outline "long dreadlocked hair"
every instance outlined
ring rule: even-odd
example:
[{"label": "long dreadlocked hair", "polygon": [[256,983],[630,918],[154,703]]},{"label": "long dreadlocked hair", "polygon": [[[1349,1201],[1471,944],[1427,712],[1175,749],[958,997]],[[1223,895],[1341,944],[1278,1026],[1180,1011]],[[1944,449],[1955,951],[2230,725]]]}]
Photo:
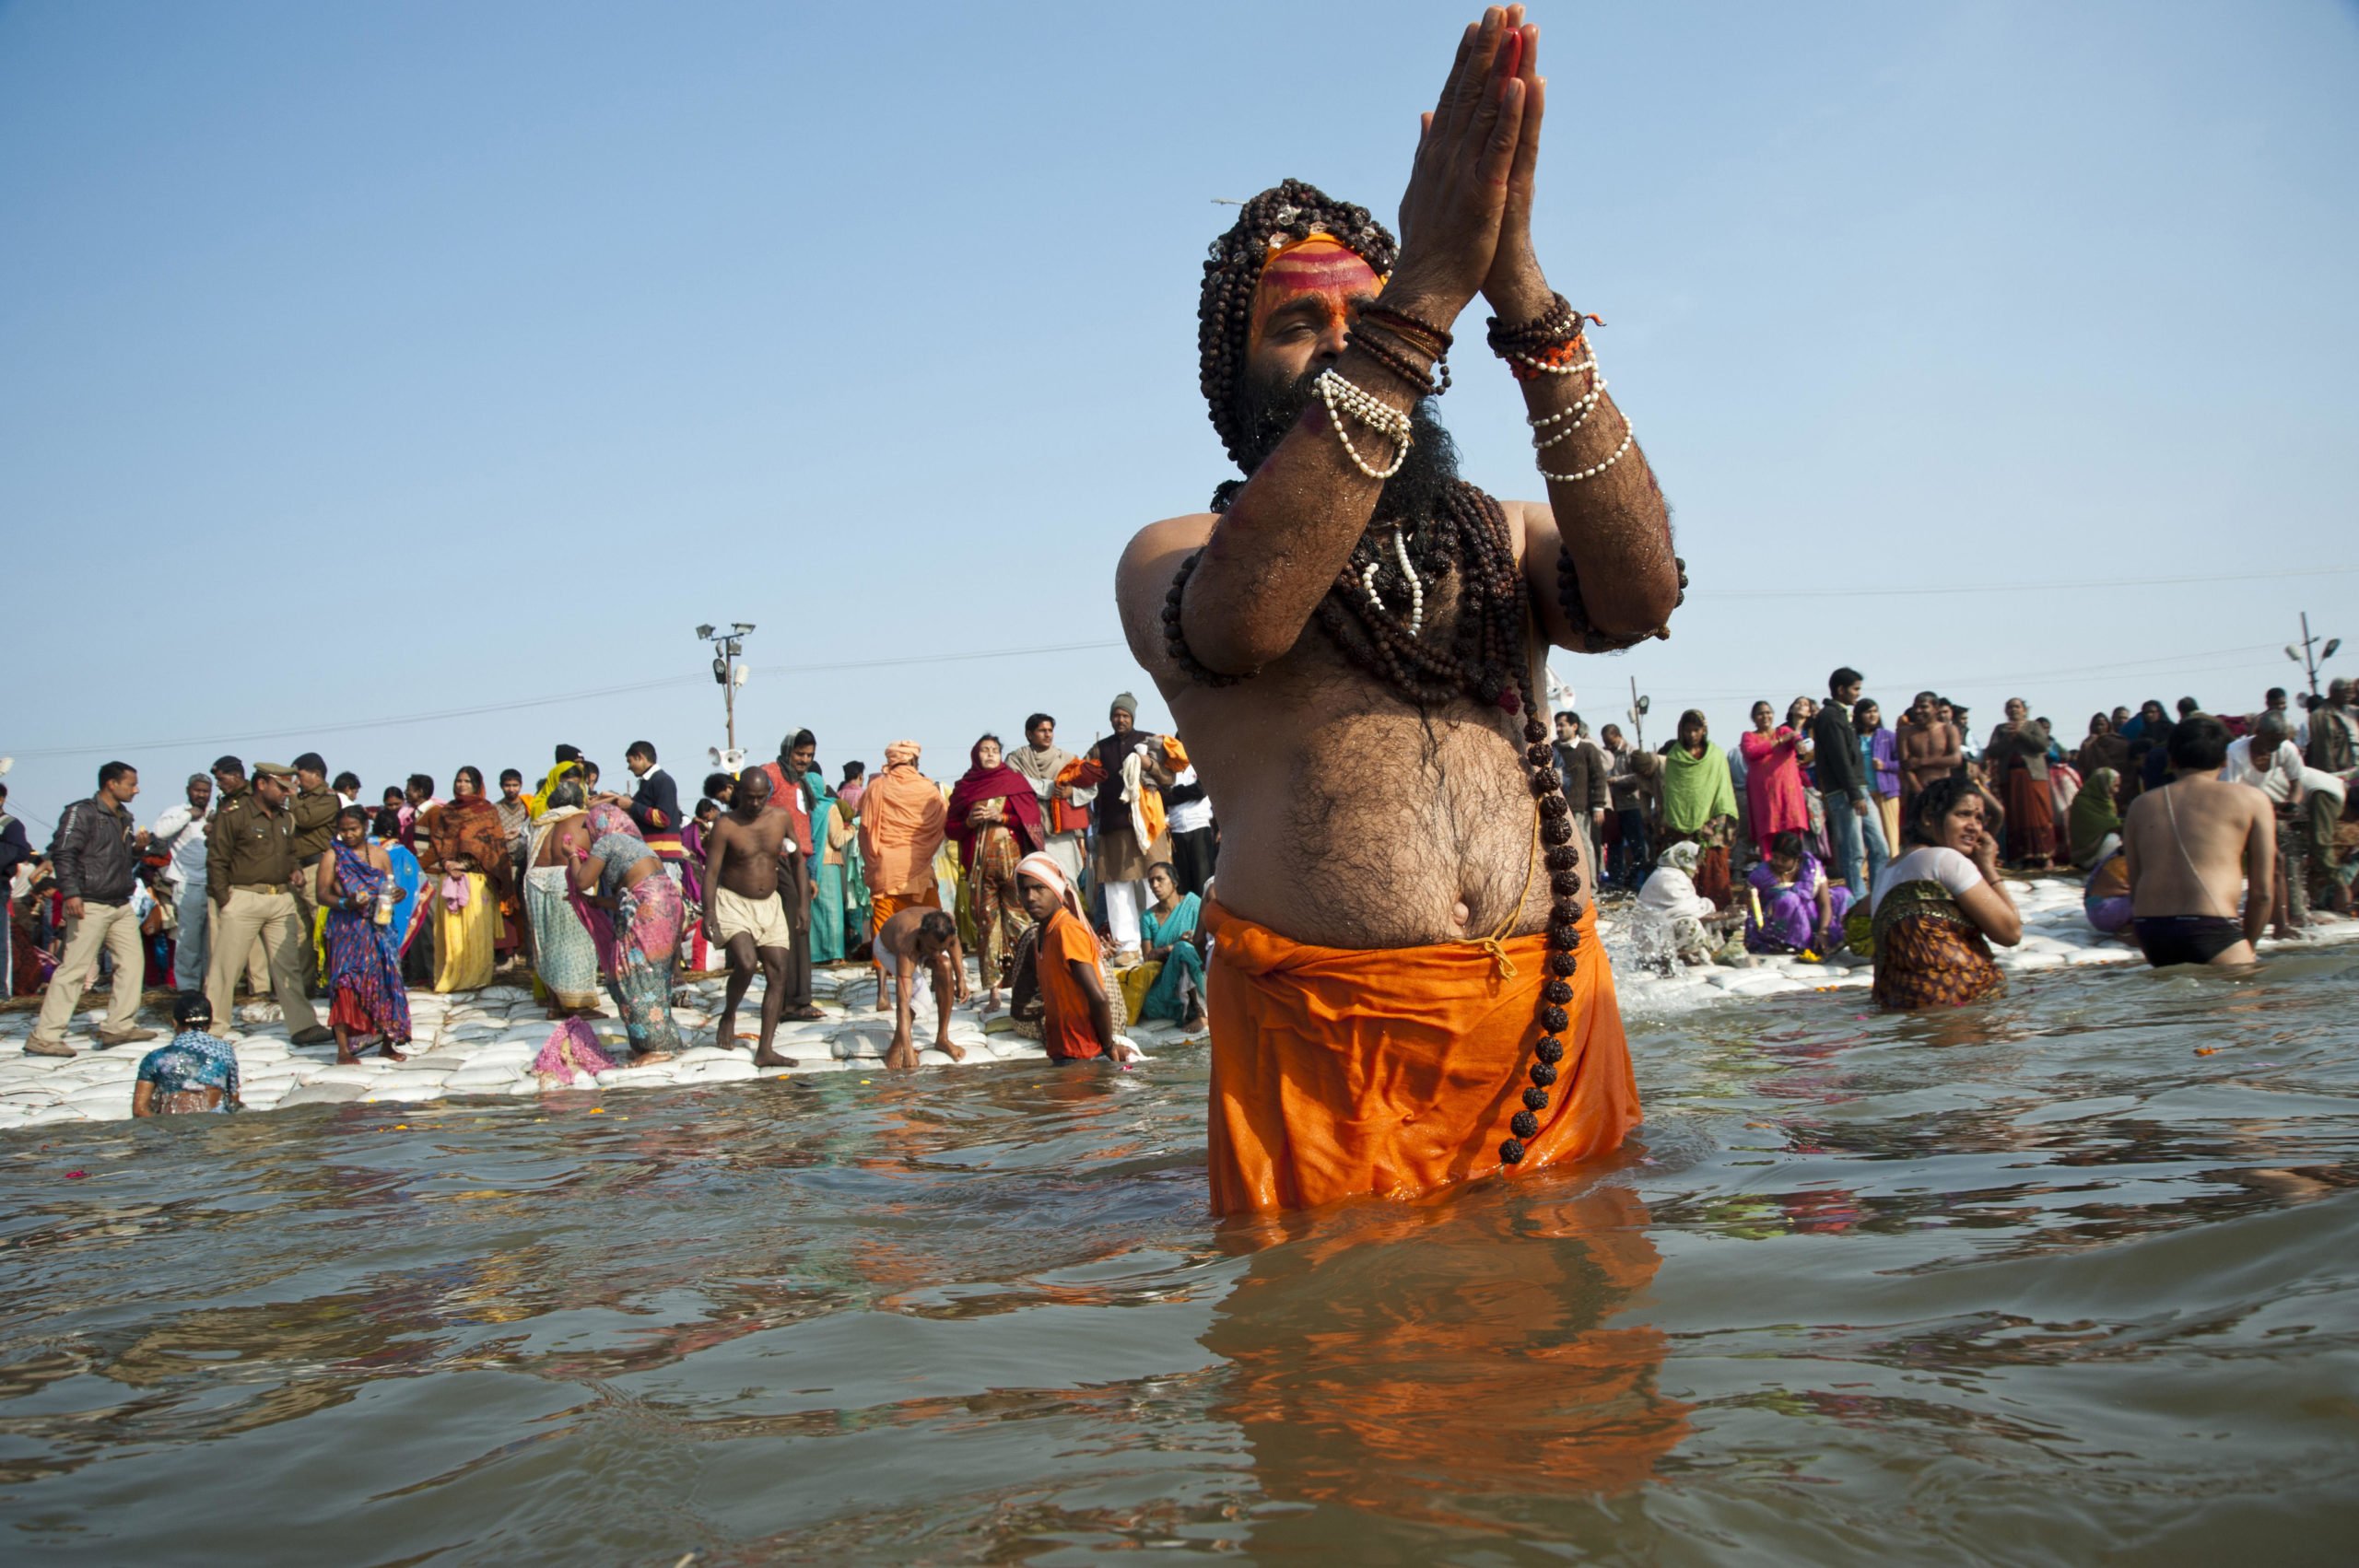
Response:
[{"label": "long dreadlocked hair", "polygon": [[1247,462],[1246,434],[1237,415],[1238,392],[1245,362],[1254,298],[1264,264],[1273,249],[1324,232],[1357,253],[1379,277],[1390,273],[1399,252],[1394,236],[1364,207],[1334,201],[1309,183],[1290,179],[1246,202],[1230,229],[1212,243],[1203,269],[1199,308],[1200,382],[1213,423],[1230,458],[1243,468]]}]

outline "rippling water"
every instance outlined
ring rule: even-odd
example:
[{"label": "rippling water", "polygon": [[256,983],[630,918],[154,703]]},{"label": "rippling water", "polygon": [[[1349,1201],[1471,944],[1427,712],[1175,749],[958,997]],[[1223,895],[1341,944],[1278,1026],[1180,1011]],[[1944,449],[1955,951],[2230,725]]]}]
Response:
[{"label": "rippling water", "polygon": [[2359,1510],[2358,953],[2280,959],[2259,979],[2086,971],[2035,978],[2000,1005],[1938,1020],[1869,1017],[1858,993],[1778,999],[1633,1027],[1648,1124],[1616,1161],[1408,1205],[1362,1204],[1283,1223],[1217,1227],[1203,1216],[1203,1061],[1182,1053],[1127,1076],[1039,1067],[522,1101],[307,1109],[198,1122],[97,1125],[0,1139],[0,1226],[10,1267],[0,1339],[0,1521],[18,1562],[741,1562],[815,1558],[1058,1562],[1226,1550],[1273,1562],[2347,1561]]}]

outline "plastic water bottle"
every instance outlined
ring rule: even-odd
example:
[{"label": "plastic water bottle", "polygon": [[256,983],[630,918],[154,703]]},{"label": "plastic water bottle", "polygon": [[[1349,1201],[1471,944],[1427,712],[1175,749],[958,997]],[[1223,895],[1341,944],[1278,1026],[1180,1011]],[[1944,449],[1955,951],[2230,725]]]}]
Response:
[{"label": "plastic water bottle", "polygon": [[375,899],[372,914],[373,923],[380,926],[391,926],[394,910],[396,890],[389,876],[381,884]]}]

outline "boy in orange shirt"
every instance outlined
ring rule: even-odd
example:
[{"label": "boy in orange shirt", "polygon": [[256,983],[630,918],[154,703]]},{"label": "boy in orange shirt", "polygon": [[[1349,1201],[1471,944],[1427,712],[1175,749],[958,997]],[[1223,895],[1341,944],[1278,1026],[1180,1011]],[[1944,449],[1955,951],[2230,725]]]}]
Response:
[{"label": "boy in orange shirt", "polygon": [[1045,852],[1028,855],[1016,866],[1018,895],[1041,930],[1036,956],[1036,976],[1044,1007],[1043,1043],[1052,1060],[1087,1060],[1109,1055],[1120,1064],[1136,1059],[1137,1050],[1116,1037],[1097,939],[1081,915],[1077,897],[1059,863]]}]

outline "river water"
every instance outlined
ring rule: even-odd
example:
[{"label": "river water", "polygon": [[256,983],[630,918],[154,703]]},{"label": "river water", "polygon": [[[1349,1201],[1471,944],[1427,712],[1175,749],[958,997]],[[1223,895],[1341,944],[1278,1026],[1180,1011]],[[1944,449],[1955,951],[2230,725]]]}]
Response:
[{"label": "river water", "polygon": [[312,1107],[230,1118],[48,1128],[0,1137],[0,1234],[8,1247],[0,1379],[0,1551],[38,1562],[622,1563],[1173,1559],[1218,1550],[1270,1563],[2347,1562],[2359,1513],[2359,951],[2278,958],[2257,978],[2082,969],[2020,977],[2009,1000],[1936,1020],[1872,1017],[1857,991],[1737,1002],[1631,1027],[1648,1122],[1617,1159],[1407,1205],[1364,1203],[1281,1223],[1218,1227],[1203,1215],[1203,1059],[1182,1050],[1133,1073],[1023,1067],[506,1101]]}]

